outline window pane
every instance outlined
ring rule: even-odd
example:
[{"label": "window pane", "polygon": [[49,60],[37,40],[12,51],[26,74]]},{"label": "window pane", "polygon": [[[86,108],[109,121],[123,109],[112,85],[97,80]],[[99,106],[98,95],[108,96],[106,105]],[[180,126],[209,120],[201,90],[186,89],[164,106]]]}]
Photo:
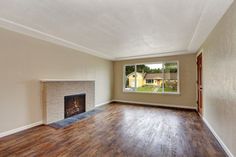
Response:
[{"label": "window pane", "polygon": [[164,68],[164,92],[177,92],[179,87],[178,86],[178,67],[177,63],[165,63]]},{"label": "window pane", "polygon": [[137,87],[136,91],[141,92],[150,92],[154,93],[158,92],[162,92],[162,81],[163,77],[162,70],[162,64],[139,64],[141,65],[137,65],[137,71],[136,76],[137,74],[136,81],[136,87]]},{"label": "window pane", "polygon": [[129,66],[125,66],[125,83],[124,81],[125,85],[125,89],[123,90],[128,91],[135,91],[135,66],[133,65]]}]

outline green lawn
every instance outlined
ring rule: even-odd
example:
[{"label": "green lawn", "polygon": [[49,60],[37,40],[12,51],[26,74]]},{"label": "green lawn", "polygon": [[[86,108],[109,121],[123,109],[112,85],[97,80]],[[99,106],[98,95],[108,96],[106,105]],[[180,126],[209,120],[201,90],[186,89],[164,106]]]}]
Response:
[{"label": "green lawn", "polygon": [[159,87],[158,92],[162,92],[162,88],[160,88]]},{"label": "green lawn", "polygon": [[[175,89],[173,89],[169,87],[165,87],[164,90],[166,92],[177,92],[177,90]],[[162,88],[161,87],[158,91],[158,92],[162,92]]]},{"label": "green lawn", "polygon": [[[144,86],[142,87],[138,87],[136,91],[141,92],[152,92],[158,87],[152,86]],[[169,87],[165,87],[164,90],[166,92],[176,92],[178,91]],[[162,92],[162,88],[159,88],[157,92],[161,92],[160,93]]]},{"label": "green lawn", "polygon": [[164,90],[166,92],[177,92],[177,89],[174,89],[169,87],[165,87]]},{"label": "green lawn", "polygon": [[153,92],[156,87],[154,86],[141,86],[143,87],[138,87],[137,90],[139,92]]}]

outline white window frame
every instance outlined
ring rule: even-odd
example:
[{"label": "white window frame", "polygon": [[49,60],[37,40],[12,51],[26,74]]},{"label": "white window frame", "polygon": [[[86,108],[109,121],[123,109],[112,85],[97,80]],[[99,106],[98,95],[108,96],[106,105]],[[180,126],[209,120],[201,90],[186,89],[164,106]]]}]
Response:
[{"label": "white window frame", "polygon": [[[155,94],[168,94],[179,95],[180,93],[180,76],[179,61],[177,60],[173,60],[175,61],[163,61],[151,62],[137,63],[131,64],[127,64],[123,65],[123,92],[126,93],[138,93]],[[162,64],[162,69],[164,70],[164,66],[167,63],[177,63],[177,92],[165,92],[164,89],[164,83],[162,83],[162,92],[150,92],[136,91],[137,86],[136,83],[137,83],[136,79],[137,79],[136,75],[137,69],[137,65],[148,64]],[[135,66],[135,91],[131,91],[125,90],[126,76],[125,72],[126,68],[126,66]],[[163,71],[162,70],[163,77],[163,81],[165,80],[164,77],[164,71]]]}]

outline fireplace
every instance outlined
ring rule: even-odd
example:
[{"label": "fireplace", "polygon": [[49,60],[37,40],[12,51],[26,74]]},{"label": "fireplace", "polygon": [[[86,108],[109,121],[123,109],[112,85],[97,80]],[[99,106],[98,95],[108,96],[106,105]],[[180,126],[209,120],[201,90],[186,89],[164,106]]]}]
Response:
[{"label": "fireplace", "polygon": [[64,118],[67,118],[72,116],[78,114],[85,112],[85,100],[86,96],[83,92],[83,94],[73,95],[65,96],[64,99],[64,108],[65,106],[64,114]]}]

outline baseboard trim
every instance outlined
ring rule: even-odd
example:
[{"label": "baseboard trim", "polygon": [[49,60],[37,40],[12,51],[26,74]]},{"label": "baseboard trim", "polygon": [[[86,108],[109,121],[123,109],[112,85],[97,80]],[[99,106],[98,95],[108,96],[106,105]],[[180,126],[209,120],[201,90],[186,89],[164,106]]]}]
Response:
[{"label": "baseboard trim", "polygon": [[142,102],[134,101],[118,100],[113,100],[112,102],[124,103],[135,104],[144,105],[153,106],[162,107],[175,108],[186,109],[197,110],[197,107],[186,106],[176,105],[166,104],[154,103]]},{"label": "baseboard trim", "polygon": [[4,132],[0,133],[0,138],[13,134],[24,130],[29,129],[36,126],[41,125],[44,123],[41,121],[38,122],[34,123],[24,126],[14,129]]},{"label": "baseboard trim", "polygon": [[111,100],[101,103],[95,105],[95,107],[99,107],[105,105],[106,105],[113,102],[113,100]]},{"label": "baseboard trim", "polygon": [[218,141],[219,143],[222,147],[229,157],[234,157],[234,156],[230,151],[228,148],[217,134],[213,128],[209,123],[203,116],[202,118],[204,122],[215,137]]}]

